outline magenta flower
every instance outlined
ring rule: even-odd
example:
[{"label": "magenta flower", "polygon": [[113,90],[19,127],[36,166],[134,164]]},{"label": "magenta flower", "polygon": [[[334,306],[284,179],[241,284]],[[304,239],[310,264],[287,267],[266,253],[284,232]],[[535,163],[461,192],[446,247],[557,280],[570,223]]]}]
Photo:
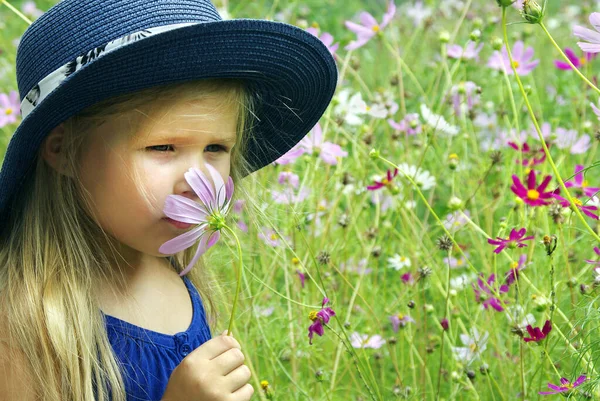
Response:
[{"label": "magenta flower", "polygon": [[525,263],[527,256],[528,255],[524,254],[522,255],[521,255],[518,262],[513,262],[513,265],[511,265],[511,269],[505,274],[505,280],[506,284],[510,286],[512,284],[518,279],[519,273],[519,272],[525,268]]},{"label": "magenta flower", "polygon": [[574,182],[570,180],[565,182],[565,186],[568,188],[576,188],[576,192],[578,193],[578,196],[584,195],[590,197],[596,195],[600,190],[600,188],[596,187],[588,187],[588,183],[587,180],[584,180],[584,175],[582,171],[585,167],[582,165],[575,165],[575,171]]},{"label": "magenta flower", "polygon": [[[500,300],[493,295],[491,289],[487,287],[489,286],[493,288],[493,284],[495,280],[495,275],[493,274],[490,275],[487,281],[488,286],[484,284],[483,279],[483,273],[480,273],[480,277],[478,277],[477,288],[473,283],[472,286],[474,290],[477,302],[482,303],[482,304],[486,310],[490,306],[501,313],[504,309],[501,305]],[[508,292],[509,288],[507,285],[502,285],[497,289],[500,294]]]},{"label": "magenta flower", "polygon": [[531,170],[528,175],[527,188],[526,189],[516,175],[512,175],[513,183],[511,190],[527,204],[531,206],[541,206],[551,204],[548,199],[552,197],[553,192],[544,192],[552,177],[550,175],[546,176],[541,184],[536,187],[536,176],[534,170]]},{"label": "magenta flower", "polygon": [[580,375],[575,382],[571,383],[564,377],[560,379],[561,386],[548,383],[548,387],[555,391],[545,392],[539,392],[540,395],[544,395],[557,394],[567,392],[580,385],[586,380],[586,375]]},{"label": "magenta flower", "polygon": [[448,46],[447,53],[448,57],[455,59],[461,59],[465,60],[472,59],[478,60],[478,56],[483,46],[483,42],[478,45],[474,42],[469,40],[466,44],[464,49],[459,45],[455,44]]},{"label": "magenta flower", "polygon": [[396,8],[394,1],[390,1],[386,12],[383,17],[382,23],[379,25],[373,16],[369,13],[364,11],[360,13],[359,17],[362,25],[349,21],[345,21],[345,26],[353,32],[357,34],[357,39],[345,47],[345,50],[353,50],[365,45],[368,41],[389,24],[395,14]]},{"label": "magenta flower", "polygon": [[[571,48],[565,48],[565,54],[574,66],[579,69],[580,68],[591,61],[597,54],[592,53],[584,52],[584,55],[580,57],[577,57],[574,52]],[[554,63],[557,68],[563,70],[571,70],[572,68],[568,63],[561,60],[555,60]]]},{"label": "magenta flower", "polygon": [[310,27],[305,30],[318,38],[319,38],[331,53],[335,57],[335,53],[339,46],[339,43],[333,44],[334,39],[332,35],[327,32],[323,32],[320,36],[318,33],[318,29],[313,27]]},{"label": "magenta flower", "polygon": [[522,242],[524,241],[534,239],[534,236],[524,237],[527,228],[523,228],[517,231],[513,228],[511,231],[508,239],[503,239],[499,237],[496,237],[496,240],[488,239],[488,243],[493,245],[497,245],[497,247],[494,251],[494,253],[498,254],[507,247],[513,249],[517,247],[521,248],[528,246]]},{"label": "magenta flower", "polygon": [[[514,149],[521,152],[523,154],[522,159],[522,165],[527,166],[532,166],[540,164],[544,162],[546,158],[546,155],[542,146],[532,150],[526,141],[520,148],[515,142],[509,141],[508,145]],[[514,162],[519,163],[518,157]],[[546,145],[550,148],[550,143]]]},{"label": "magenta flower", "polygon": [[400,327],[404,328],[409,322],[411,323],[415,323],[415,320],[411,317],[407,315],[399,314],[395,315],[389,316],[390,322],[391,320],[393,331],[397,333]]},{"label": "magenta flower", "polygon": [[600,52],[600,13],[596,12],[592,12],[589,17],[589,21],[596,31],[591,30],[580,26],[573,26],[573,34],[577,37],[588,42],[579,42],[577,43],[581,50],[585,52],[592,53],[596,53]]},{"label": "magenta flower", "polygon": [[17,118],[20,114],[20,105],[18,92],[13,90],[7,95],[0,92],[0,128],[5,126],[16,122]]},{"label": "magenta flower", "polygon": [[188,273],[197,261],[199,257],[203,254],[220,239],[220,231],[225,225],[225,217],[229,211],[234,188],[233,179],[229,177],[226,185],[219,172],[209,164],[205,164],[212,178],[212,182],[199,169],[191,168],[184,175],[187,182],[199,198],[201,203],[196,202],[181,195],[169,195],[165,201],[164,212],[167,217],[173,220],[197,225],[195,228],[162,244],[159,249],[160,253],[168,255],[174,254],[190,247],[198,240],[200,240],[196,253],[188,265],[179,275],[183,276]]},{"label": "magenta flower", "polygon": [[397,176],[398,172],[398,169],[394,169],[394,170],[393,174],[388,168],[387,173],[385,178],[384,178],[380,181],[375,181],[375,184],[367,186],[367,190],[373,191],[379,189],[383,187],[387,187],[391,189],[393,186],[393,178]]},{"label": "magenta flower", "polygon": [[308,329],[309,344],[312,345],[312,338],[315,333],[322,337],[324,333],[323,324],[327,324],[332,316],[335,316],[335,312],[329,307],[323,308],[330,300],[326,297],[322,300],[322,308],[319,312],[313,311],[309,312],[309,317],[313,322]]},{"label": "magenta flower", "polygon": [[413,275],[409,272],[402,274],[401,279],[403,283],[410,285],[414,284],[414,279]]},{"label": "magenta flower", "polygon": [[301,285],[303,289],[305,285],[305,275],[301,270],[297,269],[296,272],[298,275],[301,282]]},{"label": "magenta flower", "polygon": [[[599,208],[595,206],[584,205],[578,198],[573,198],[574,203],[576,204],[578,208],[582,210],[583,213],[592,218],[596,220],[600,220],[599,216],[593,213],[595,211]],[[558,203],[563,207],[570,207],[570,202],[566,199],[556,194],[551,195],[560,202]]]},{"label": "magenta flower", "polygon": [[[524,43],[521,41],[516,41],[512,51],[513,61],[518,75],[527,75],[538,65],[539,59],[531,61],[534,54],[534,50],[532,47],[524,48]],[[505,44],[501,52],[495,51],[490,58],[487,65],[489,67],[501,71],[505,71],[509,75],[513,74],[512,68]]]},{"label": "magenta flower", "polygon": [[[600,260],[596,261],[592,260],[584,260],[588,263],[596,265],[599,267],[600,267]],[[593,249],[596,254],[600,257],[600,248],[596,247],[593,248]]]},{"label": "magenta flower", "polygon": [[534,341],[535,342],[539,342],[546,338],[549,333],[552,329],[552,325],[550,320],[546,320],[545,324],[541,330],[537,327],[533,328],[530,324],[526,328],[530,336],[531,337],[525,337],[522,339],[526,342]]}]

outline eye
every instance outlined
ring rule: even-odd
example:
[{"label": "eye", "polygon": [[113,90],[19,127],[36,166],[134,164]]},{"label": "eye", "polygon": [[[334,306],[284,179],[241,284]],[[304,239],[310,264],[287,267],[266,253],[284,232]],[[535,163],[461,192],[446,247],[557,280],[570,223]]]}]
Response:
[{"label": "eye", "polygon": [[166,151],[168,150],[164,148],[173,148],[173,145],[157,145],[155,146],[151,146],[146,148],[146,150],[151,151],[156,151],[162,153],[168,152]]},{"label": "eye", "polygon": [[216,144],[207,145],[207,149],[211,147],[213,147],[213,149],[217,149],[212,151],[214,152],[221,152],[219,151],[227,152],[227,148],[225,146]]}]

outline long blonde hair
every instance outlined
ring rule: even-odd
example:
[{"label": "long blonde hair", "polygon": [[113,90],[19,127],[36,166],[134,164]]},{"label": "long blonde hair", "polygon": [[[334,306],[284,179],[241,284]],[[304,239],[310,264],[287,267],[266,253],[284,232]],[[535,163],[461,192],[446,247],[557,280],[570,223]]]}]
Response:
[{"label": "long blonde hair", "polygon": [[[89,128],[100,124],[110,116],[116,116],[157,99],[183,98],[198,99],[214,91],[225,92],[224,101],[239,104],[237,141],[232,151],[231,174],[235,184],[234,200],[240,197],[251,200],[241,179],[251,171],[245,158],[254,106],[252,94],[242,81],[221,79],[192,81],[154,87],[112,98],[92,106],[65,121],[63,144],[68,168],[75,175],[60,174],[43,160],[40,148],[35,165],[20,191],[13,199],[10,219],[0,235],[0,315],[6,326],[5,340],[11,350],[25,359],[32,376],[30,385],[43,400],[105,400],[126,401],[125,388],[120,368],[109,341],[98,301],[93,294],[98,283],[108,281],[124,284],[124,278],[111,264],[115,252],[106,234],[90,216],[90,211],[77,176],[79,153]],[[201,261],[186,275],[201,294],[212,331],[219,319],[214,299],[220,295],[214,275]],[[179,272],[190,262],[195,251],[193,246],[175,256],[176,268]]]}]

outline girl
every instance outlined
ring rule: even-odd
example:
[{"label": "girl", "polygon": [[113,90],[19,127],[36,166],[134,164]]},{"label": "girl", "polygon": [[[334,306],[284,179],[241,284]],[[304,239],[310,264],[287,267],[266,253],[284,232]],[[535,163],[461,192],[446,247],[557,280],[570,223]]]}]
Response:
[{"label": "girl", "polygon": [[217,320],[210,263],[199,262],[185,277],[179,274],[196,253],[193,247],[172,256],[159,253],[160,245],[190,229],[166,218],[163,209],[166,197],[175,194],[198,200],[183,174],[193,166],[208,175],[207,165],[214,167],[224,180],[231,175],[238,195],[244,190],[242,178],[269,164],[293,147],[316,124],[332,98],[338,78],[332,55],[317,38],[291,25],[259,20],[222,20],[212,3],[201,0],[62,0],[33,23],[23,35],[17,53],[17,72],[23,120],[9,142],[0,175],[0,389],[4,400],[249,400],[253,392],[240,344],[231,336],[211,336]]}]

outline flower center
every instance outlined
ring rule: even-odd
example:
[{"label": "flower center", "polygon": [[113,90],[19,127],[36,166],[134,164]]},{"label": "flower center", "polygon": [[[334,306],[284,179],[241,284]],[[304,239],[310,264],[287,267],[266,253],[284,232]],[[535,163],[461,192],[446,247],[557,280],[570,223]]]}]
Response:
[{"label": "flower center", "polygon": [[538,191],[532,189],[527,191],[527,198],[531,200],[536,200],[538,199],[540,195]]},{"label": "flower center", "polygon": [[513,67],[515,68],[519,68],[519,62],[515,60],[512,62]]},{"label": "flower center", "polygon": [[265,389],[269,386],[269,382],[265,380],[264,380],[260,382],[261,387],[264,389]]},{"label": "flower center", "polygon": [[297,257],[293,257],[292,259],[292,263],[294,264],[298,264],[300,261]]},{"label": "flower center", "polygon": [[515,262],[511,263],[511,269],[517,269],[518,265],[518,262]]},{"label": "flower center", "polygon": [[277,239],[277,235],[274,233],[273,233],[270,235],[270,239],[273,240]]},{"label": "flower center", "polygon": [[581,206],[582,204],[581,200],[577,199],[578,198],[573,198],[573,202],[576,204],[574,205]]},{"label": "flower center", "polygon": [[380,29],[379,25],[374,25],[372,28],[373,31],[375,32],[379,32],[380,30]]},{"label": "flower center", "polygon": [[315,321],[318,317],[317,311],[312,311],[310,312],[309,313],[309,319],[313,321]]},{"label": "flower center", "polygon": [[383,185],[388,185],[389,183],[390,182],[386,179],[388,178],[383,178],[381,182]]},{"label": "flower center", "polygon": [[581,185],[582,188],[584,188],[588,186],[589,184],[590,183],[586,180],[584,180]]},{"label": "flower center", "polygon": [[397,316],[399,320],[403,320],[404,319],[404,315],[400,313],[397,315]]},{"label": "flower center", "polygon": [[10,108],[6,108],[8,109],[5,109],[5,114],[7,115],[11,115],[13,112],[14,111]]},{"label": "flower center", "polygon": [[218,211],[215,211],[208,219],[208,223],[210,228],[214,230],[219,230],[223,228],[226,224],[224,216]]},{"label": "flower center", "polygon": [[580,65],[582,65],[586,64],[587,60],[585,56],[583,56],[579,59]]},{"label": "flower center", "polygon": [[469,347],[473,352],[477,351],[478,348],[476,343],[474,343],[469,346]]}]

